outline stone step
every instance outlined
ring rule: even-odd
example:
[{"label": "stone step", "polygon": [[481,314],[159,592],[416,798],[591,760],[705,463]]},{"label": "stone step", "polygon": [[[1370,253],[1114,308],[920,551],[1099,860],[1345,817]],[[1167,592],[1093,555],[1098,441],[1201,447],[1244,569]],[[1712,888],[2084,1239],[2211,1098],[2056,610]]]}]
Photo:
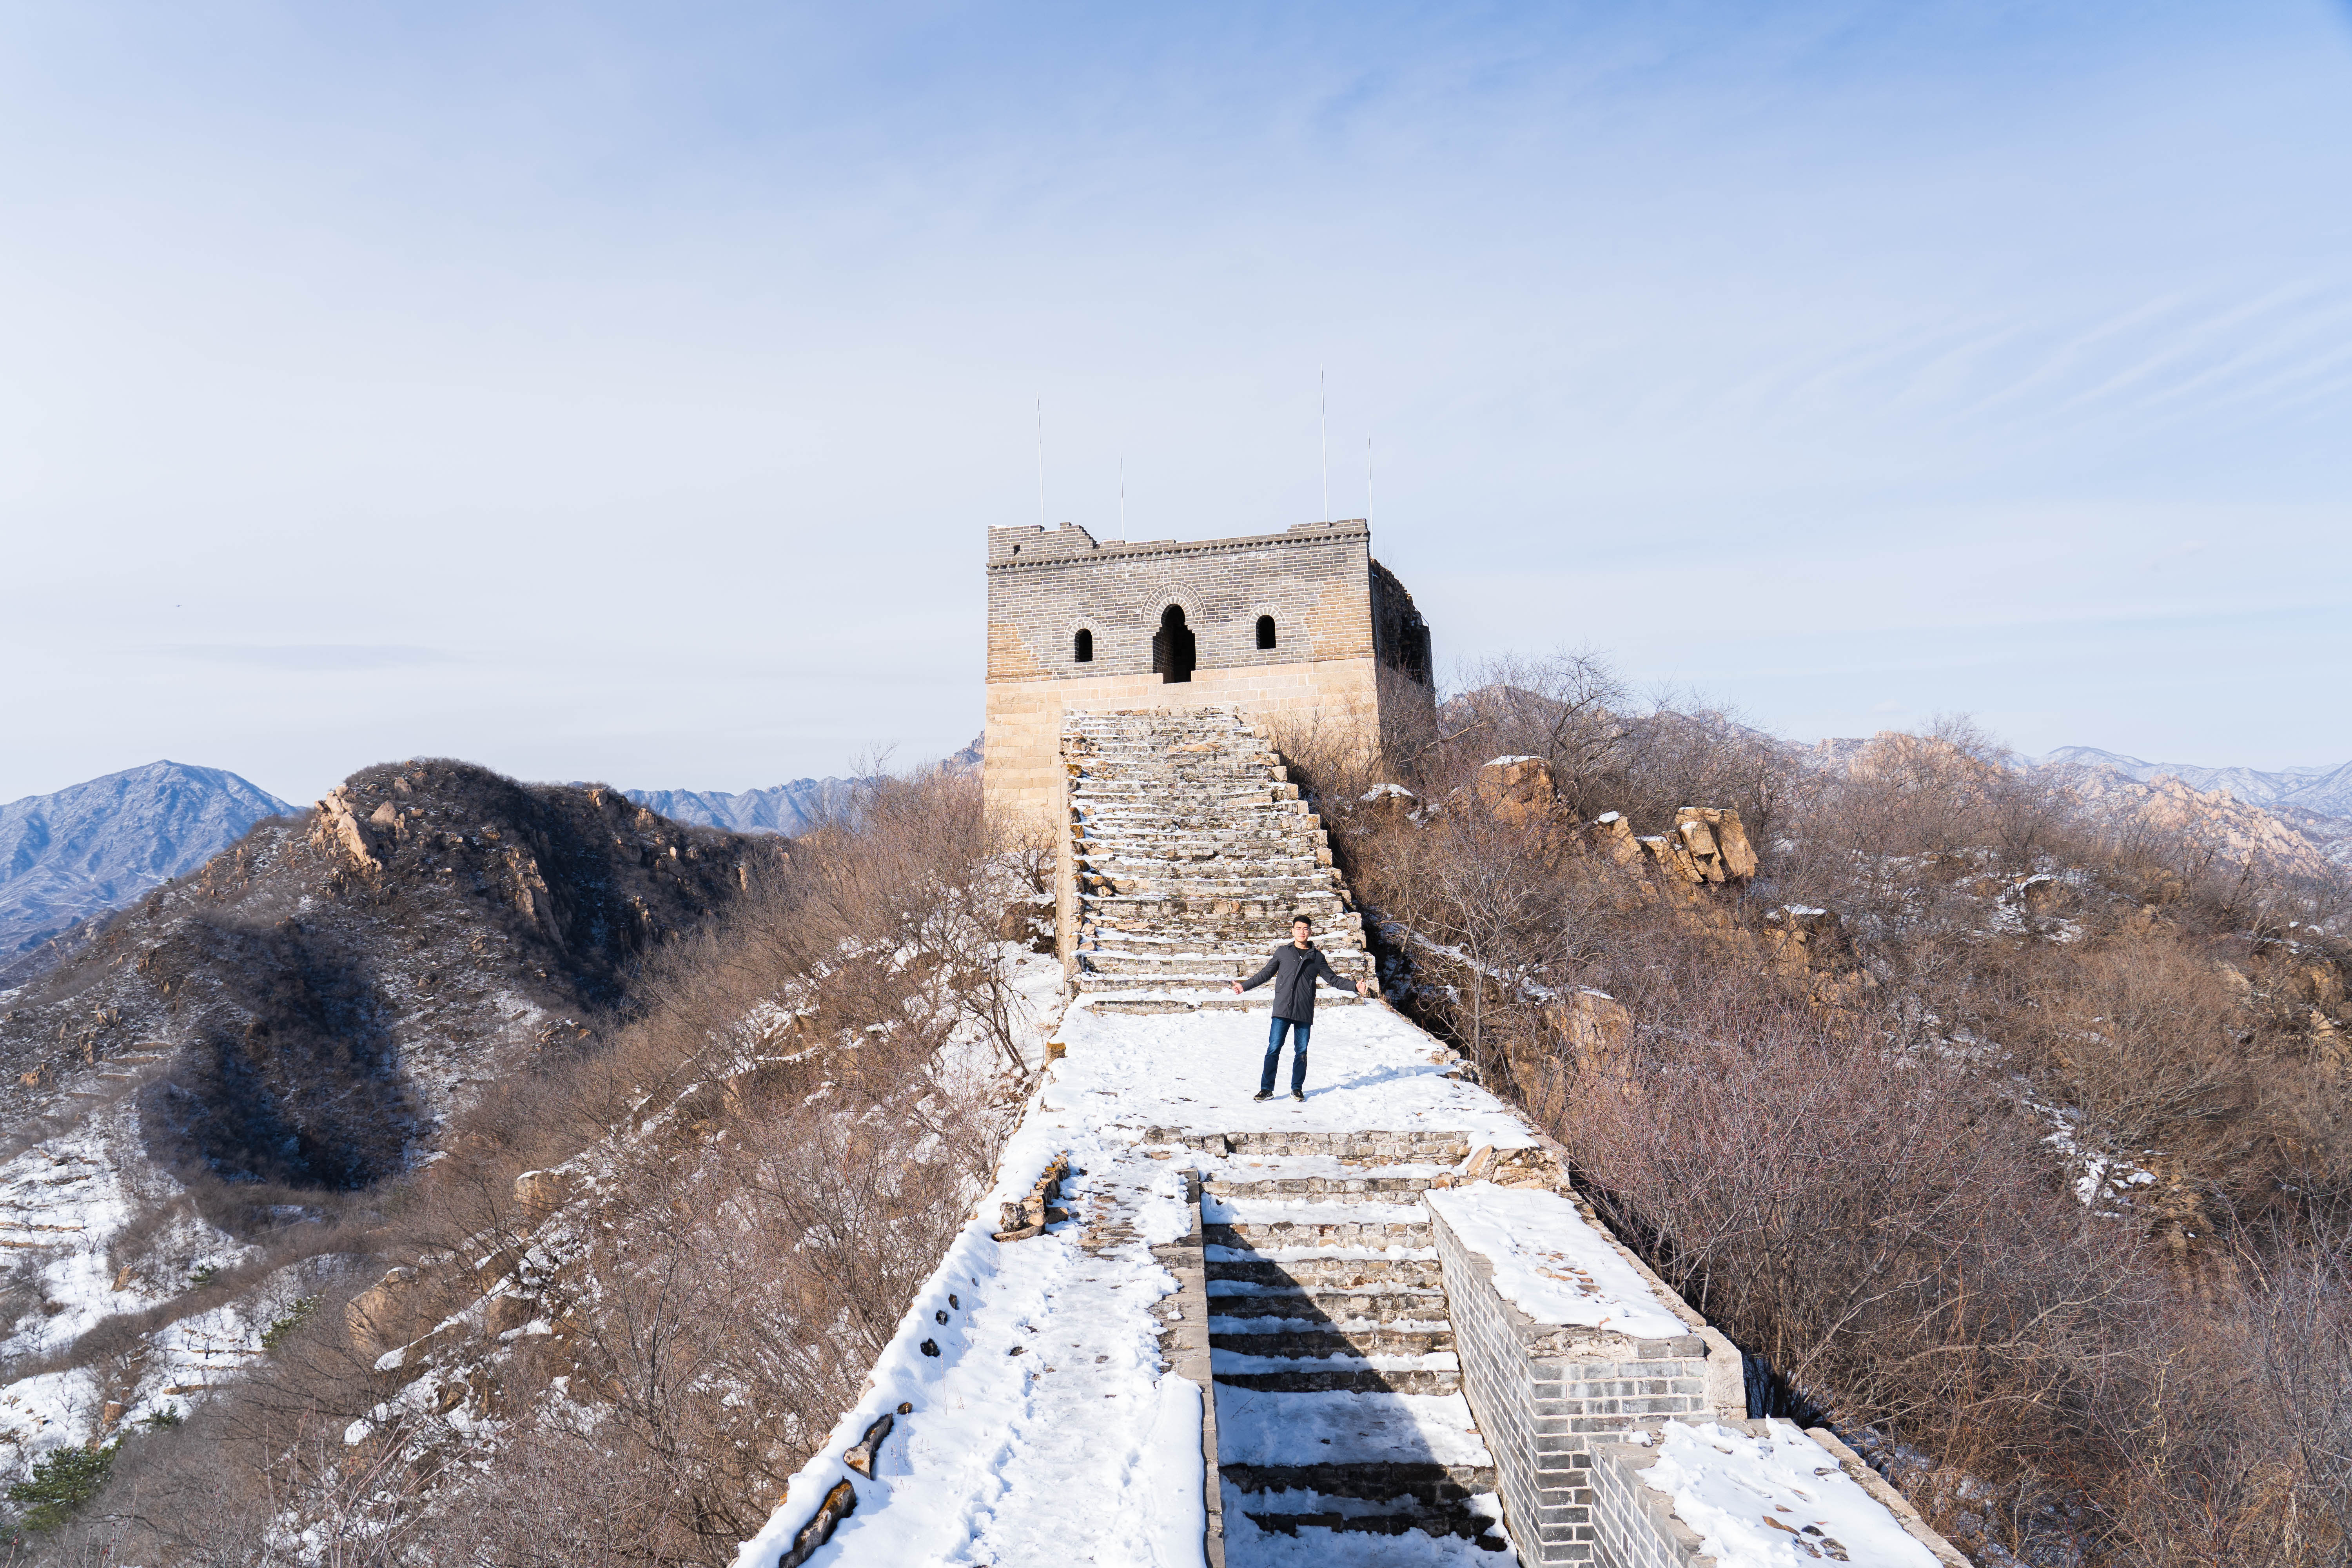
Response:
[{"label": "stone step", "polygon": [[1337,870],[1318,861],[1313,854],[1237,854],[1212,849],[1190,855],[1084,852],[1074,857],[1080,871],[1116,882],[1135,879],[1160,881],[1237,880],[1253,881],[1273,879],[1298,879],[1328,883],[1339,880]]},{"label": "stone step", "polygon": [[1446,1322],[1446,1304],[1442,1289],[1407,1283],[1308,1288],[1286,1280],[1271,1284],[1255,1281],[1211,1279],[1207,1287],[1212,1318],[1293,1321],[1303,1319],[1346,1322],[1412,1323],[1422,1324]]},{"label": "stone step", "polygon": [[[1093,973],[1082,970],[1072,981],[1077,990],[1085,994],[1117,993],[1196,994],[1202,1000],[1220,1000],[1243,1007],[1271,1005],[1272,982],[1236,996],[1230,989],[1230,977],[1213,973],[1144,975]],[[1360,1001],[1353,990],[1334,990],[1325,987],[1318,990],[1318,1005],[1340,1005]],[[1343,977],[1354,978],[1344,965],[1333,965]]]},{"label": "stone step", "polygon": [[[1155,992],[1150,988],[1110,985],[1082,976],[1076,988],[1088,998],[1084,1005],[1103,1015],[1144,1016],[1207,1011],[1257,1012],[1263,1015],[1270,1004],[1261,993],[1236,997],[1229,992],[1169,990]],[[1326,992],[1322,993],[1318,1007],[1359,1006],[1367,1003],[1350,992]]]},{"label": "stone step", "polygon": [[1217,920],[1276,921],[1276,929],[1286,927],[1291,910],[1303,909],[1319,924],[1347,912],[1340,891],[1329,887],[1299,889],[1296,893],[1281,895],[1188,895],[1180,893],[1110,894],[1085,891],[1080,894],[1082,904],[1117,919],[1201,923]]},{"label": "stone step", "polygon": [[1146,876],[1127,872],[1112,876],[1081,870],[1076,883],[1082,898],[1177,899],[1193,904],[1207,900],[1276,903],[1327,897],[1338,899],[1339,879],[1336,871],[1311,868],[1296,873],[1242,876],[1190,871],[1165,865],[1155,875]]},{"label": "stone step", "polygon": [[1328,1289],[1370,1283],[1417,1285],[1441,1290],[1443,1279],[1435,1258],[1331,1256],[1271,1257],[1245,1252],[1238,1257],[1213,1257],[1206,1264],[1208,1278],[1263,1284],[1295,1283]]},{"label": "stone step", "polygon": [[[1472,1152],[1468,1135],[1460,1131],[1361,1129],[1340,1131],[1256,1131],[1219,1135],[1226,1153],[1243,1159],[1324,1158],[1376,1165],[1405,1163],[1457,1164]],[[1182,1142],[1180,1136],[1163,1140],[1155,1135],[1164,1130],[1152,1129],[1146,1142]]]},{"label": "stone step", "polygon": [[1152,786],[1171,783],[1197,786],[1244,785],[1256,788],[1293,784],[1285,766],[1268,755],[1228,754],[1184,757],[1078,755],[1066,757],[1066,778],[1072,792],[1123,786]]},{"label": "stone step", "polygon": [[1238,830],[1280,826],[1320,828],[1319,820],[1304,801],[1297,798],[1272,799],[1230,799],[1212,809],[1185,803],[1158,802],[1131,798],[1077,800],[1073,807],[1082,824],[1094,828],[1116,828],[1132,825],[1178,832]]},{"label": "stone step", "polygon": [[1315,1319],[1267,1318],[1263,1321],[1285,1324],[1277,1332],[1219,1328],[1219,1322],[1246,1323],[1255,1321],[1247,1318],[1212,1319],[1210,1338],[1212,1349],[1249,1356],[1318,1359],[1337,1355],[1425,1356],[1454,1351],[1454,1338],[1451,1329],[1322,1326],[1299,1327],[1316,1322]]},{"label": "stone step", "polygon": [[[1213,937],[1197,945],[1170,942],[1164,951],[1141,950],[1127,944],[1134,940],[1134,933],[1115,933],[1120,945],[1081,946],[1077,954],[1085,965],[1103,973],[1212,973],[1244,979],[1267,963],[1272,947]],[[1344,947],[1323,947],[1324,956],[1336,968],[1344,963],[1365,963],[1369,957],[1362,950]]]},{"label": "stone step", "polygon": [[1104,778],[1081,776],[1069,780],[1068,788],[1072,800],[1108,805],[1132,804],[1155,807],[1187,805],[1223,807],[1300,800],[1300,785],[1267,779],[1187,780],[1176,777],[1147,778]]},{"label": "stone step", "polygon": [[1275,1219],[1211,1219],[1203,1224],[1203,1243],[1242,1249],[1339,1247],[1381,1249],[1398,1247],[1425,1248],[1434,1245],[1433,1232],[1427,1219],[1410,1222],[1349,1219],[1318,1220],[1309,1215]]},{"label": "stone step", "polygon": [[1433,1537],[1454,1536],[1470,1541],[1480,1549],[1499,1552],[1508,1549],[1505,1542],[1487,1533],[1491,1521],[1467,1509],[1425,1511],[1362,1513],[1262,1511],[1246,1506],[1240,1510],[1263,1531],[1296,1537],[1304,1529],[1325,1529],[1339,1534],[1376,1534],[1396,1536],[1419,1533]]},{"label": "stone step", "polygon": [[1433,1509],[1466,1504],[1472,1497],[1496,1491],[1496,1470],[1486,1466],[1451,1466],[1433,1462],[1393,1461],[1284,1466],[1220,1463],[1220,1479],[1245,1495],[1291,1493],[1376,1501],[1412,1500]]},{"label": "stone step", "polygon": [[1273,1177],[1257,1178],[1210,1176],[1204,1183],[1204,1192],[1216,1197],[1252,1199],[1320,1196],[1370,1196],[1392,1194],[1400,1198],[1411,1198],[1427,1190],[1438,1177],[1433,1175]]},{"label": "stone step", "polygon": [[1459,1370],[1386,1369],[1362,1365],[1335,1370],[1315,1369],[1302,1363],[1297,1371],[1215,1372],[1213,1359],[1213,1380],[1219,1385],[1261,1393],[1333,1393],[1442,1394],[1459,1393],[1462,1384]]}]

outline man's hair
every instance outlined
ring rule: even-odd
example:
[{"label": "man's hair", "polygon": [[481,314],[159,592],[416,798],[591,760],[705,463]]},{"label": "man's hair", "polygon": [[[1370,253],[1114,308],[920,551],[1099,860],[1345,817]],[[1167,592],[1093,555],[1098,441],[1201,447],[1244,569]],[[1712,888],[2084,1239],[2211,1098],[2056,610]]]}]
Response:
[{"label": "man's hair", "polygon": [[1310,929],[1314,926],[1310,918],[1302,913],[1293,915],[1291,922],[1294,925],[1304,923],[1309,925]]}]

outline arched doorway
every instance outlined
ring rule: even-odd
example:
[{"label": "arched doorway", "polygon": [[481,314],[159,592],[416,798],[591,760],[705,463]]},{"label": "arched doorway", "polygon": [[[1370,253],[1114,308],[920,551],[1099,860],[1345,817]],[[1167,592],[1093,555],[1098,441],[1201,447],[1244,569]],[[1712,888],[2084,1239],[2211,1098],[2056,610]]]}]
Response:
[{"label": "arched doorway", "polygon": [[1185,614],[1181,606],[1171,605],[1164,610],[1160,618],[1160,629],[1154,635],[1152,644],[1152,667],[1165,683],[1190,682],[1195,667],[1195,634],[1187,626]]}]

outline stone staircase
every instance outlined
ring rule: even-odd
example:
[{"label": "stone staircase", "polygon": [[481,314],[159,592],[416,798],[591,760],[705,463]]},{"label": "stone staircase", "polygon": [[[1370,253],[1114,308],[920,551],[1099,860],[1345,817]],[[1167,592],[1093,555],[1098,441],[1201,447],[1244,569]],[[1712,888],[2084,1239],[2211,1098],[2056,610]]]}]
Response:
[{"label": "stone staircase", "polygon": [[[1231,710],[1072,713],[1061,739],[1071,805],[1077,937],[1074,984],[1103,1012],[1160,1012],[1265,1005],[1264,993],[1235,998],[1223,988],[1258,970],[1300,911],[1316,922],[1317,941],[1336,972],[1349,979],[1370,973],[1360,920],[1332,862],[1326,834],[1266,742]],[[1353,994],[1324,989],[1318,1005],[1352,1005]]]},{"label": "stone staircase", "polygon": [[1421,1548],[1398,1539],[1382,1561],[1479,1560],[1507,1549],[1494,1500],[1496,1474],[1470,1419],[1423,1191],[1469,1152],[1458,1135],[1372,1133],[1232,1135],[1233,1154],[1207,1175],[1203,1192],[1205,1274],[1228,1542],[1239,1515],[1261,1531],[1319,1545],[1331,1562],[1364,1561],[1363,1536],[1419,1537]]}]

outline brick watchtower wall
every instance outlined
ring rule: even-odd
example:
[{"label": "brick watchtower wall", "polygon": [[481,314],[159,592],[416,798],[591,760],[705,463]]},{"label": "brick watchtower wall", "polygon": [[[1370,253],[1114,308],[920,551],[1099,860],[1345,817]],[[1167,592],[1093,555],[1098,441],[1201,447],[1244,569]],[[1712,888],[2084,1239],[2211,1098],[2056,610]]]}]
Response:
[{"label": "brick watchtower wall", "polygon": [[[1384,704],[1433,702],[1429,632],[1401,583],[1371,558],[1369,525],[1355,520],[1297,525],[1277,534],[1190,542],[1097,542],[1076,524],[990,529],[988,545],[988,658],[983,784],[991,815],[1051,825],[1063,800],[1059,734],[1066,711],[1222,705],[1280,723],[1343,727],[1368,747],[1378,747]],[[1181,609],[1194,654],[1190,680],[1168,681],[1155,659],[1155,638],[1171,606]],[[1274,647],[1260,647],[1261,618],[1270,618]]]}]

